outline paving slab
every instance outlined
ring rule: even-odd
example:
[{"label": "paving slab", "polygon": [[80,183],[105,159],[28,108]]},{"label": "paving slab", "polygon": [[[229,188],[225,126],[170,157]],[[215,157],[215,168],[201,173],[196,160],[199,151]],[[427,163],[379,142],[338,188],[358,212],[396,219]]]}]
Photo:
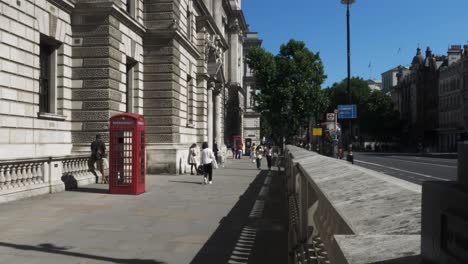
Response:
[{"label": "paving slab", "polygon": [[195,264],[226,263],[232,254],[240,235],[249,223],[249,216],[268,175],[268,171],[260,171],[248,159],[228,160],[226,167],[214,170],[213,185],[202,185],[202,176],[186,175],[147,175],[146,192],[137,196],[108,194],[106,185],[94,184],[72,191],[45,195],[0,205],[0,263],[137,263],[147,264],[156,263]]}]

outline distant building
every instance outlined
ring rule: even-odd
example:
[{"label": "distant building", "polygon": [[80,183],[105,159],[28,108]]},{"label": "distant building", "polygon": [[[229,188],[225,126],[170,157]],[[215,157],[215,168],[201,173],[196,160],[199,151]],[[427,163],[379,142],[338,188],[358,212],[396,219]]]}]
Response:
[{"label": "distant building", "polygon": [[368,85],[371,90],[377,90],[381,91],[382,89],[382,81],[380,80],[368,80]]},{"label": "distant building", "polygon": [[439,79],[439,123],[438,134],[439,138],[438,143],[438,150],[442,152],[457,152],[457,140],[467,127],[464,118],[466,91],[463,84],[464,72],[468,71],[464,67],[464,62],[467,58],[468,46],[465,46],[465,54],[463,57],[463,52],[460,45],[453,45],[449,48],[447,58],[444,65],[440,68]]},{"label": "distant building", "polygon": [[429,47],[426,50],[425,58],[421,53],[421,49],[418,48],[415,56],[412,61],[409,74],[405,74],[403,69],[398,70],[398,83],[395,89],[399,97],[398,102],[403,124],[402,139],[402,143],[407,146],[416,146],[421,144],[429,150],[435,150],[437,146],[438,111],[438,80],[439,68],[443,63],[446,58],[445,56],[437,56],[433,55]]},{"label": "distant building", "polygon": [[[255,105],[254,95],[259,91],[256,88],[256,83],[255,78],[252,71],[249,67],[247,63],[244,63],[244,76],[245,98],[245,103],[244,122],[243,126],[244,130],[244,137],[246,142],[245,146],[255,143],[257,145],[261,143],[260,130],[260,114],[253,109]],[[258,37],[258,33],[254,32],[246,32],[244,35],[244,56],[247,56],[251,48],[261,45],[262,41]]]},{"label": "distant building", "polygon": [[400,66],[398,66],[387,71],[381,74],[382,78],[382,82],[381,87],[382,92],[386,94],[390,92],[391,89],[397,85],[398,81],[397,75],[400,70],[403,69],[409,72],[409,70],[407,67],[399,65]]}]

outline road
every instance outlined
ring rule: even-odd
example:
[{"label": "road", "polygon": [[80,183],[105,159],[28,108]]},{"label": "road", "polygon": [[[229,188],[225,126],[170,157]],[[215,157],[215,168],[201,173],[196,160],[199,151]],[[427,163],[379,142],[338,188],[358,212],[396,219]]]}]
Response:
[{"label": "road", "polygon": [[456,180],[457,176],[457,159],[451,159],[432,157],[424,157],[399,154],[366,153],[365,153],[354,152],[355,164],[364,167],[377,171],[405,180],[421,185],[423,181],[430,180],[442,180],[440,181]]}]

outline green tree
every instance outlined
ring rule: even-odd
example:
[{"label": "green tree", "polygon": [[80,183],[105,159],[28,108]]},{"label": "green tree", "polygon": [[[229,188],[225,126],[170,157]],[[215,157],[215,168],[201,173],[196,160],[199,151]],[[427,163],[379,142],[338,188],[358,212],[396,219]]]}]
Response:
[{"label": "green tree", "polygon": [[322,62],[318,53],[313,53],[306,47],[304,42],[291,39],[288,43],[280,46],[279,54],[274,56],[263,48],[257,47],[251,50],[247,56],[247,62],[252,70],[257,81],[257,87],[261,92],[255,96],[256,104],[256,111],[262,112],[262,117],[271,128],[271,133],[270,137],[279,144],[284,136],[288,141],[295,135],[300,127],[307,125],[310,118],[323,112],[328,106],[328,98],[321,90],[321,85],[326,77],[324,73]]},{"label": "green tree", "polygon": [[[362,135],[376,137],[393,136],[397,135],[400,127],[399,114],[398,112],[394,110],[394,105],[390,97],[377,90],[372,91],[369,87],[367,81],[358,77],[351,77],[351,102],[357,105],[358,115],[357,120],[352,121],[359,126]],[[347,79],[345,79],[339,83],[335,83],[324,91],[330,101],[328,111],[331,112],[339,105],[344,104],[348,104],[347,95]],[[342,126],[345,130],[348,129],[348,122],[343,122]]]}]

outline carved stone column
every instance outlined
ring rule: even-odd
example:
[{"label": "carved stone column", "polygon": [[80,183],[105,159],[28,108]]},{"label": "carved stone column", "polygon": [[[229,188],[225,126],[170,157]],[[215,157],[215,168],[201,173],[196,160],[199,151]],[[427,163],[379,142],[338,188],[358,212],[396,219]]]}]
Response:
[{"label": "carved stone column", "polygon": [[212,150],[213,144],[213,93],[215,85],[215,83],[211,81],[208,85],[208,89],[207,90],[208,94],[207,99],[207,112],[208,138],[208,145]]},{"label": "carved stone column", "polygon": [[219,147],[222,141],[221,135],[222,137],[221,128],[222,123],[221,114],[222,109],[221,106],[221,91],[222,87],[219,83],[213,93],[214,97],[214,110],[215,108],[214,114],[215,112],[214,121],[214,127],[215,129],[214,138],[217,142]]}]

